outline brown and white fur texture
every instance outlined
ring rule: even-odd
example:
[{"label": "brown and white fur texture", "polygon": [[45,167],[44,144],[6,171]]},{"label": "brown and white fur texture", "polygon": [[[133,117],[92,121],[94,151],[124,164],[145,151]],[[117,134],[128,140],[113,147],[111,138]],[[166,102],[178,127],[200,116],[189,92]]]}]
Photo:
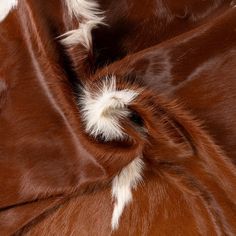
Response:
[{"label": "brown and white fur texture", "polygon": [[[79,100],[79,106],[81,110],[82,119],[86,133],[94,139],[99,141],[101,146],[105,144],[114,148],[119,144],[128,143],[138,144],[143,146],[137,150],[142,150],[132,162],[122,169],[120,173],[113,178],[111,185],[111,193],[114,203],[111,219],[111,232],[119,232],[119,226],[122,233],[128,231],[119,223],[128,205],[132,203],[132,192],[143,183],[145,191],[145,172],[157,172],[158,168],[176,182],[173,192],[180,192],[184,195],[190,193],[197,198],[201,199],[208,212],[209,216],[205,216],[206,223],[199,221],[196,227],[200,232],[205,232],[225,233],[231,235],[235,234],[235,225],[230,217],[234,211],[224,206],[220,206],[222,202],[215,190],[219,191],[219,195],[226,197],[223,204],[235,207],[232,199],[236,196],[233,189],[236,182],[235,169],[228,159],[224,157],[223,153],[200,127],[199,123],[193,119],[175,104],[164,101],[145,88],[134,83],[127,83],[121,80],[117,80],[115,75],[111,75],[94,85],[89,83],[83,87]],[[76,7],[69,11],[71,16],[85,19],[76,30],[69,31],[62,40],[63,45],[71,46],[80,44],[88,51],[92,48],[91,29],[103,23],[104,18],[99,13],[90,17],[90,13],[97,8],[96,4],[84,4],[84,11],[76,11],[75,8],[83,9],[79,4],[84,2],[74,1],[69,1],[69,6]],[[183,223],[177,220],[176,224],[181,228],[180,233],[193,233],[195,229],[182,229]],[[157,231],[151,225],[146,233],[152,230]],[[164,182],[162,184],[163,189],[169,189]],[[169,231],[162,225],[163,232]],[[131,222],[130,227],[134,227],[135,223]],[[177,215],[182,213],[176,209]],[[192,167],[195,161],[196,167]],[[166,198],[170,198],[167,192]],[[211,221],[211,225],[205,226]],[[158,218],[153,221],[158,222]],[[210,181],[214,182],[208,185]],[[156,173],[155,178],[159,175]],[[142,206],[134,206],[138,208]]]},{"label": "brown and white fur texture", "polygon": [[[66,235],[75,234],[88,235],[168,235],[172,233],[176,235],[206,235],[210,234],[223,235],[232,235],[236,234],[235,213],[235,197],[236,171],[235,167],[211,138],[201,127],[200,123],[185,111],[175,102],[169,102],[166,98],[158,96],[149,89],[128,79],[117,78],[114,75],[88,83],[83,89],[79,97],[79,106],[81,110],[82,122],[84,129],[91,138],[91,142],[98,142],[107,162],[112,162],[113,157],[110,153],[116,153],[116,144],[133,150],[134,159],[122,169],[104,189],[97,190],[90,194],[76,197],[37,224],[29,231],[29,235],[35,235],[39,232],[45,232],[56,233],[59,229]],[[96,106],[100,108],[97,114],[93,113]],[[68,222],[68,226],[63,227],[63,221]],[[123,149],[119,149],[120,155]],[[134,149],[135,145],[140,147]]]},{"label": "brown and white fur texture", "polygon": [[[49,234],[76,235],[81,234],[80,229],[84,228],[82,235],[101,235],[102,226],[108,228],[102,235],[116,234],[123,235],[131,234],[136,235],[165,235],[173,229],[176,234],[186,235],[201,234],[235,235],[236,231],[235,220],[235,201],[236,197],[235,188],[236,181],[235,168],[224,154],[211,138],[201,127],[200,123],[194,119],[174,102],[170,102],[165,98],[161,98],[144,86],[112,75],[103,79],[85,83],[81,86],[78,101],[78,118],[81,122],[79,137],[82,141],[87,152],[93,150],[91,156],[95,157],[94,163],[104,166],[112,164],[113,170],[108,175],[106,180],[111,178],[111,184],[106,182],[104,204],[100,204],[99,194],[102,190],[98,190],[89,194],[81,196],[76,196],[85,207],[83,210],[76,204],[71,208],[63,204],[38,222],[31,222],[27,229],[30,235]],[[82,21],[78,25],[78,29],[72,29],[62,37],[62,43],[73,51],[81,47],[87,52],[91,45],[91,30],[97,25],[102,24],[103,19],[97,11],[97,4],[93,2],[75,0],[66,2],[70,17]],[[75,123],[71,114],[70,121],[65,124],[70,127],[70,132],[74,135],[69,147],[74,148],[74,143],[79,144],[73,124]],[[69,153],[74,157],[70,161],[80,159],[84,162],[83,149],[77,149]],[[58,190],[55,185],[58,181],[51,181],[43,176],[44,181],[40,182],[41,191],[45,191],[45,184],[53,183],[53,190]],[[39,173],[51,173],[51,168],[34,168],[38,171],[30,173],[31,177]],[[69,115],[62,113],[67,109],[60,109],[63,119],[59,119],[61,130]],[[5,5],[7,10],[1,15],[4,20],[7,16],[8,12],[15,7],[15,2],[9,5]],[[117,167],[122,158],[130,160],[121,170]],[[69,135],[67,129],[59,139],[66,137],[64,143],[68,145]],[[24,187],[25,192],[32,190],[37,194],[37,187],[33,182],[33,189]],[[41,81],[40,91],[44,91],[49,84]],[[66,184],[74,183],[77,175],[72,175]],[[103,221],[103,215],[108,214],[109,221]],[[86,165],[79,166],[83,175]],[[112,204],[111,215],[109,209],[106,204]],[[91,205],[96,207],[91,211],[87,211]],[[52,179],[59,171],[55,168]],[[50,155],[47,155],[47,165],[50,161]],[[60,101],[68,101],[59,93],[62,97]],[[87,168],[89,174],[95,170]],[[65,156],[58,155],[54,160]],[[48,96],[52,89],[46,90]],[[98,224],[91,225],[90,220]],[[68,149],[65,144],[63,151]],[[50,78],[45,72],[45,78]],[[70,192],[69,187],[64,189]],[[191,218],[186,226],[186,221]],[[38,158],[34,163],[38,164]],[[92,204],[88,201],[92,198]],[[150,207],[148,212],[146,206]],[[52,95],[50,99],[54,101]],[[94,213],[95,208],[98,212]],[[186,206],[187,202],[190,207]]]},{"label": "brown and white fur texture", "polygon": [[91,73],[93,72],[91,68],[92,68],[94,63],[93,46],[92,31],[102,25],[106,25],[105,20],[104,13],[99,9],[99,5],[97,1],[89,0],[65,0],[66,17],[69,23],[69,29],[63,34],[57,37],[65,48],[72,61],[73,68],[76,72],[78,77],[83,80]]}]

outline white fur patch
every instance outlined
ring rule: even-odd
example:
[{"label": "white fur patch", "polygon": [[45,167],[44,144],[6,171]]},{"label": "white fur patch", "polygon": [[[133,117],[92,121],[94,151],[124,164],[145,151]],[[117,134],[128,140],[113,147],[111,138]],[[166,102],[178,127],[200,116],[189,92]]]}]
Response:
[{"label": "white fur patch", "polygon": [[66,46],[70,46],[78,44],[82,44],[85,48],[89,50],[90,49],[92,44],[92,40],[91,31],[99,25],[104,24],[104,18],[102,14],[104,14],[99,10],[99,6],[98,3],[94,0],[65,0],[68,9],[69,15],[71,19],[74,17],[80,22],[79,27],[78,29],[73,30],[69,31],[59,37],[61,38],[62,36],[61,42]]},{"label": "white fur patch", "polygon": [[13,9],[17,6],[18,2],[18,0],[0,0],[0,22],[4,20],[10,12]]},{"label": "white fur patch", "polygon": [[116,230],[118,228],[119,224],[119,220],[126,205],[131,202],[132,198],[132,189],[136,187],[138,183],[142,180],[142,172],[144,164],[141,158],[137,158],[133,161],[121,171],[119,175],[114,178],[112,184],[112,195],[115,200],[115,203],[111,222],[112,230]]},{"label": "white fur patch", "polygon": [[112,78],[107,79],[98,90],[92,93],[87,89],[84,91],[80,101],[82,108],[82,115],[86,128],[86,132],[95,137],[100,135],[107,141],[115,140],[119,140],[124,139],[125,135],[120,124],[120,119],[128,116],[130,112],[127,106],[134,100],[138,93],[132,90],[125,89],[123,90],[117,90],[115,77],[110,77]]}]

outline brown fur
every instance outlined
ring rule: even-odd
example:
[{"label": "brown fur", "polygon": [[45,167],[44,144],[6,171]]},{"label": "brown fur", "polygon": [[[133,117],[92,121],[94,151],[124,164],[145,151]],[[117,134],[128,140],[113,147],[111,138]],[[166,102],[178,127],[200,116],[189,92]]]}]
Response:
[{"label": "brown fur", "polygon": [[[0,77],[0,157],[0,232],[4,235],[20,234],[39,235],[109,235],[113,206],[111,195],[110,180],[141,152],[146,165],[143,181],[134,193],[133,201],[125,210],[121,218],[120,228],[112,234],[119,235],[174,235],[202,235],[215,234],[236,235],[235,217],[236,179],[235,167],[215,143],[215,139],[233,160],[235,156],[235,83],[233,79],[235,74],[235,9],[225,11],[229,6],[229,1],[219,1],[219,5],[202,1],[202,5],[183,1],[178,4],[168,1],[168,7],[174,11],[174,21],[154,15],[140,26],[144,29],[129,27],[132,32],[120,31],[120,48],[110,53],[111,46],[105,53],[99,50],[103,48],[101,41],[106,35],[99,35],[99,30],[94,32],[94,47],[82,66],[73,70],[72,66],[77,67],[81,54],[74,48],[67,55],[55,38],[77,24],[68,23],[64,7],[61,1],[45,1],[21,0],[19,6],[0,24]],[[130,56],[97,72],[91,80],[100,83],[100,78],[112,72],[118,77],[118,88],[142,88],[143,92],[130,106],[142,119],[148,133],[138,132],[132,120],[123,120],[122,123],[131,140],[118,143],[105,143],[91,138],[84,134],[76,99],[73,87],[81,74],[84,81],[100,66],[119,58],[162,42],[162,44]],[[124,20],[135,25],[147,16],[145,12],[137,13],[144,6],[140,3],[127,10],[133,14]],[[204,121],[206,133],[199,122],[166,97],[184,100],[187,108]],[[113,14],[106,16],[112,31],[118,32],[116,20],[119,3]],[[116,2],[103,1],[100,5],[108,11]],[[194,74],[201,66],[204,61],[213,61],[199,74]],[[155,25],[151,21],[164,23],[163,31]],[[169,64],[173,67],[169,75],[162,77],[168,70]],[[221,98],[220,91],[226,91],[226,99]],[[191,22],[187,26],[183,23],[182,18]],[[106,45],[115,38],[107,37]],[[138,31],[140,38],[134,39]],[[214,141],[208,133],[214,134]],[[187,13],[183,12],[187,4]],[[101,52],[100,56],[96,57],[97,52]],[[159,93],[166,93],[162,98]],[[194,28],[195,30],[180,34]]]},{"label": "brown fur", "polygon": [[109,27],[100,27],[94,31],[93,35],[94,41],[95,64],[99,67],[110,63],[132,53],[137,52],[146,48],[153,46],[183,33],[191,30],[210,21],[221,14],[227,9],[231,8],[231,0],[211,0],[207,1],[191,0],[141,0],[137,1],[129,0],[121,0],[118,2],[115,0],[99,0],[101,7],[101,9],[105,11],[105,21]]},{"label": "brown fur", "polygon": [[[232,235],[236,234],[235,213],[236,208],[235,203],[236,192],[234,187],[236,183],[236,168],[211,139],[200,127],[199,123],[174,103],[170,103],[145,89],[143,93],[131,104],[130,108],[142,117],[146,130],[146,138],[132,127],[132,121],[128,120],[124,121],[126,133],[136,142],[138,136],[144,140],[142,152],[144,161],[146,165],[143,180],[134,193],[134,200],[124,211],[118,230],[112,233],[110,228],[112,211],[112,203],[109,186],[102,190],[86,195],[75,197],[31,229],[26,227],[30,235],[50,234],[69,235],[160,235],[179,235],[198,235],[219,234]],[[138,87],[121,81],[119,88],[127,88]]]},{"label": "brown fur", "polygon": [[[236,108],[235,104],[236,98],[236,82],[235,78],[236,70],[236,34],[235,30],[236,24],[235,18],[236,12],[235,8],[226,12],[211,22],[163,43],[131,55],[104,68],[96,73],[101,77],[107,74],[114,74],[120,77],[127,78],[131,78],[155,90],[157,93],[164,94],[172,99],[178,99],[182,103],[194,114],[204,121],[207,130],[215,139],[217,143],[226,151],[228,156],[234,161],[236,160],[236,119]],[[222,35],[226,37],[222,41]]]}]

